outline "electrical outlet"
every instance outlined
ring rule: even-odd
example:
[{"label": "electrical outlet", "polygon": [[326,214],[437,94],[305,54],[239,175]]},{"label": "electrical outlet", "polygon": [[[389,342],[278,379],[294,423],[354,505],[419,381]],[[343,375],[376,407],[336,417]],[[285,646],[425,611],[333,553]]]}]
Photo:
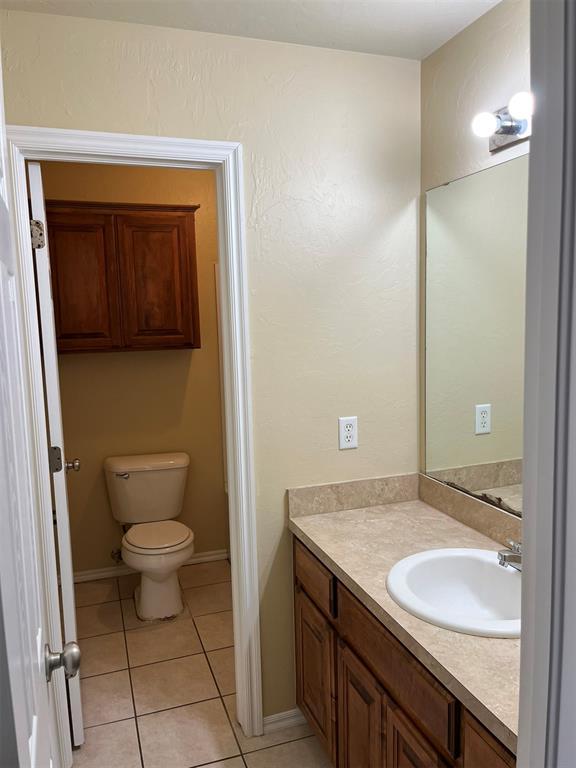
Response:
[{"label": "electrical outlet", "polygon": [[339,417],[339,449],[344,450],[358,448],[358,425],[356,416],[352,416],[350,417]]},{"label": "electrical outlet", "polygon": [[475,434],[478,435],[491,433],[491,423],[492,419],[491,408],[492,408],[491,404],[479,404],[475,406]]}]

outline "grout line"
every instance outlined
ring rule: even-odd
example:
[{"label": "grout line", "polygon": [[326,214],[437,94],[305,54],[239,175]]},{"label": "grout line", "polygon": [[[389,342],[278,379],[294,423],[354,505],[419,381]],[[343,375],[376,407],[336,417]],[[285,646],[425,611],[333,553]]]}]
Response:
[{"label": "grout line", "polygon": [[[127,717],[114,720],[96,724],[88,726],[84,725],[84,730],[89,730],[95,728],[103,727],[109,725],[121,722],[126,722],[131,720],[135,720],[135,717]],[[80,745],[80,749],[81,749],[83,745]]]},{"label": "grout line", "polygon": [[234,648],[234,646],[230,646],[223,649],[216,649],[212,651],[206,652],[207,661],[209,665],[215,680],[218,689],[221,697],[232,695],[235,695],[236,691],[230,692],[225,694],[221,691],[220,686],[217,679],[216,674],[211,661],[209,654],[214,653],[220,650],[226,650],[229,648]]},{"label": "grout line", "polygon": [[118,672],[126,671],[130,668],[127,665],[126,667],[122,667],[118,669],[114,669],[103,672],[85,675],[80,675],[80,680],[88,680],[97,677],[105,675],[114,674]]},{"label": "grout line", "polygon": [[111,600],[106,600],[100,601],[93,603],[83,604],[81,605],[75,604],[76,609],[79,609],[99,606],[108,604],[116,602],[120,602],[121,598],[115,598]]},{"label": "grout line", "polygon": [[[224,701],[224,697],[222,695],[209,661],[208,655],[194,617],[192,617],[194,624],[210,670],[213,676],[219,694],[219,698],[230,727],[233,737],[236,742],[240,755],[243,760],[243,753],[241,745],[233,724],[229,713]],[[218,650],[217,648],[212,650]]]},{"label": "grout line", "polygon": [[218,611],[214,611],[207,613],[192,615],[191,610],[190,613],[192,616],[192,618],[202,618],[206,616],[210,616],[225,613],[231,613],[233,609],[229,608],[227,608]]},{"label": "grout line", "polygon": [[220,580],[212,582],[208,582],[201,584],[195,584],[184,586],[180,580],[180,585],[183,590],[199,589],[220,584],[231,583],[231,578]]},{"label": "grout line", "polygon": [[140,718],[141,719],[153,715],[185,708],[191,707],[197,704],[220,700],[221,696],[217,693],[216,695],[198,700],[167,707],[161,709],[140,713],[136,715],[136,719]]},{"label": "grout line", "polygon": [[[282,741],[262,747],[241,753],[244,755],[248,755],[273,749],[276,747],[282,746],[288,744],[306,740],[308,739],[315,738],[313,733],[309,733],[309,734],[295,738]],[[259,737],[253,737],[256,738],[261,738]]]},{"label": "grout line", "polygon": [[77,638],[78,642],[85,640],[103,637],[109,636],[113,634],[120,634],[124,632],[123,628],[111,631],[95,635],[82,636]]},{"label": "grout line", "polygon": [[[147,662],[143,664],[129,665],[129,669],[143,669],[149,666],[153,666],[170,662],[170,661],[186,659],[187,658],[192,658],[201,655],[206,655],[204,651],[201,650],[195,653],[187,653],[183,655],[177,656],[172,657],[151,662]],[[206,659],[206,660],[208,664],[208,659]]]},{"label": "grout line", "polygon": [[[136,731],[141,766],[144,768],[144,763],[141,740],[138,719],[136,715],[136,709],[133,686],[130,666],[128,666],[128,671],[129,681],[134,714],[134,720]],[[126,655],[128,665],[129,665],[129,654],[126,636],[126,630],[123,611],[121,610],[123,632]]]}]

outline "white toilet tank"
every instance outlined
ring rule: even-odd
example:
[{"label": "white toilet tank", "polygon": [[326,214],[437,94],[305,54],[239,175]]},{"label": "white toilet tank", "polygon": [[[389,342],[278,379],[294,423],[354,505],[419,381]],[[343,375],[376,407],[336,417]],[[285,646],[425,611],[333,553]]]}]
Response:
[{"label": "white toilet tank", "polygon": [[104,467],[109,497],[114,518],[122,523],[130,524],[150,522],[172,519],[178,517],[181,513],[190,457],[184,452],[126,456],[107,457],[104,462]]}]

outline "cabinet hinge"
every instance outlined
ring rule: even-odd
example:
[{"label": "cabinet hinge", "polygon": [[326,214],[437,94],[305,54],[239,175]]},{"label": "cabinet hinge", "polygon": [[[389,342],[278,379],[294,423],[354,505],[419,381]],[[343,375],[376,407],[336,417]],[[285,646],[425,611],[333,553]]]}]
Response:
[{"label": "cabinet hinge", "polygon": [[46,243],[45,236],[45,231],[43,221],[31,219],[30,221],[31,241],[33,249],[40,249],[45,247]]},{"label": "cabinet hinge", "polygon": [[51,473],[56,473],[62,471],[63,467],[62,458],[62,452],[60,447],[56,446],[51,446],[49,449],[49,464]]}]

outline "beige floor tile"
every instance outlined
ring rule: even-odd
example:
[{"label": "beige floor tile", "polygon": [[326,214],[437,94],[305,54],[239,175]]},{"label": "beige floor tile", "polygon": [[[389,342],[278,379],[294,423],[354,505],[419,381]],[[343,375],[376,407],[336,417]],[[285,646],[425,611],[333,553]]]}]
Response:
[{"label": "beige floor tile", "polygon": [[215,762],[207,764],[204,768],[245,768],[245,764],[242,757],[234,757],[227,760]]},{"label": "beige floor tile", "polygon": [[193,617],[224,611],[232,610],[232,601],[231,584],[228,582],[218,584],[196,587],[184,590],[184,598]]},{"label": "beige floor tile", "polygon": [[98,605],[82,607],[77,608],[76,612],[77,628],[78,639],[121,631],[123,630],[122,617],[119,602],[109,602]]},{"label": "beige floor tile", "polygon": [[115,578],[113,579],[104,579],[86,582],[82,582],[74,584],[75,600],[76,607],[92,605],[119,600],[118,584]]},{"label": "beige floor tile", "polygon": [[309,736],[313,733],[310,727],[307,723],[289,728],[280,729],[271,733],[261,736],[247,738],[244,735],[236,718],[235,695],[225,696],[223,700],[230,717],[237,738],[243,753],[249,753],[284,743],[304,738]]},{"label": "beige floor tile", "polygon": [[139,729],[145,768],[188,768],[225,759],[239,754],[238,747],[220,698],[137,718]]},{"label": "beige floor tile", "polygon": [[141,577],[141,573],[136,573],[132,574],[129,574],[118,577],[120,599],[132,597],[136,588],[140,583]]},{"label": "beige floor tile", "polygon": [[179,571],[179,575],[180,583],[183,588],[188,588],[207,585],[222,582],[229,582],[231,578],[230,563],[226,560],[221,560],[205,563],[200,563],[182,567]]},{"label": "beige floor tile", "polygon": [[202,647],[192,619],[188,618],[181,621],[164,622],[126,632],[130,666],[135,667],[143,665],[190,655],[202,652]]},{"label": "beige floor tile", "polygon": [[122,612],[124,621],[124,628],[128,630],[170,623],[185,619],[190,619],[190,615],[186,604],[184,607],[184,611],[178,616],[174,618],[157,620],[158,621],[141,621],[137,615],[133,598],[121,599]]},{"label": "beige floor tile", "polygon": [[221,695],[223,696],[235,693],[235,676],[234,647],[217,650],[208,652],[208,659]]},{"label": "beige floor tile", "polygon": [[81,679],[81,693],[84,721],[85,728],[128,718],[134,717],[134,711],[128,670]]},{"label": "beige floor tile", "polygon": [[87,638],[80,641],[81,655],[80,677],[86,677],[108,673],[128,668],[125,640],[123,631],[116,633]]},{"label": "beige floor tile", "polygon": [[234,644],[233,631],[232,610],[223,612],[200,616],[195,618],[195,624],[203,644],[205,650],[208,651],[231,646]]},{"label": "beige floor tile", "polygon": [[141,764],[135,719],[85,729],[85,743],[81,748],[73,752],[73,768],[141,768]]},{"label": "beige floor tile", "polygon": [[331,763],[315,736],[297,741],[294,741],[250,754],[245,756],[246,765],[250,768],[296,768],[331,768]]},{"label": "beige floor tile", "polygon": [[217,697],[218,691],[204,653],[193,656],[161,662],[132,669],[131,673],[136,712],[141,715]]}]

